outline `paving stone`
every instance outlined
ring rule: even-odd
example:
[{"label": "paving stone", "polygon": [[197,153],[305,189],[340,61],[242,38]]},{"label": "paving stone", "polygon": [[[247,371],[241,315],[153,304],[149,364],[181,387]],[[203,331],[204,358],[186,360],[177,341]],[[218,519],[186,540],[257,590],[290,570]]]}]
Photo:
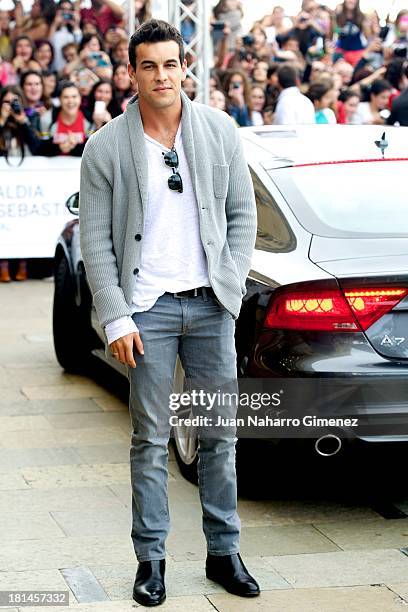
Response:
[{"label": "paving stone", "polygon": [[34,364],[30,367],[12,368],[6,367],[3,368],[4,371],[0,371],[0,384],[6,386],[38,385],[69,384],[72,382],[66,374],[62,371],[60,367],[50,367],[36,368]]},{"label": "paving stone", "polygon": [[[131,507],[131,496],[132,496],[130,484],[123,485],[119,484],[113,484],[108,487],[114,495],[127,507]],[[170,482],[169,485],[170,487]]]},{"label": "paving stone", "polygon": [[48,344],[52,343],[53,339],[53,338],[52,334],[48,333],[38,334],[24,334],[25,339],[30,343],[36,344],[40,343],[44,344]]},{"label": "paving stone", "polygon": [[208,598],[214,605],[219,612],[270,612],[274,611],[297,612],[360,612],[365,609],[374,612],[397,612],[403,610],[400,599],[384,586],[371,586],[367,587],[330,588],[322,589],[302,589],[282,590],[271,592],[262,592],[260,597],[253,599],[250,604],[245,600],[226,594],[209,595]]},{"label": "paving stone", "polygon": [[[186,596],[184,597],[168,597],[164,603],[160,606],[160,612],[184,612],[188,611],[197,612],[214,612],[214,607],[205,596]],[[142,610],[146,608],[139,605],[134,601],[130,599],[113,602],[96,602],[92,604],[76,604],[67,608],[55,607],[47,607],[47,612],[59,612],[73,609],[79,612],[127,612],[137,608]],[[38,612],[38,608],[28,607],[21,610],[21,612]]]},{"label": "paving stone", "polygon": [[40,331],[45,333],[49,332],[49,321],[46,320],[46,318],[8,317],[0,317],[0,333],[7,331],[11,328],[15,334],[23,334],[29,329],[36,331]]},{"label": "paving stone", "polygon": [[4,512],[19,512],[23,511],[28,512],[47,511],[92,511],[96,512],[105,508],[117,508],[119,512],[123,505],[120,499],[111,491],[110,487],[105,486],[103,487],[88,487],[68,488],[46,489],[33,489],[0,491],[0,515]]},{"label": "paving stone", "polygon": [[22,474],[17,471],[12,471],[8,472],[0,472],[0,491],[10,491],[19,489],[23,489],[30,488],[26,481],[23,477]]},{"label": "paving stone", "polygon": [[61,572],[75,596],[76,600],[80,603],[92,603],[97,601],[101,602],[109,599],[102,587],[88,567],[77,567],[62,569]]},{"label": "paving stone", "polygon": [[7,512],[1,512],[0,531],[0,541],[2,545],[6,541],[16,541],[28,539],[39,539],[45,537],[64,537],[64,532],[48,512],[34,512],[30,509],[29,517],[26,512],[11,513]]},{"label": "paving stone", "polygon": [[79,385],[70,384],[33,386],[22,386],[22,393],[29,399],[71,399],[87,397],[89,398],[98,397],[109,397],[110,394],[101,387],[94,383],[88,382],[87,384]]},{"label": "paving stone", "polygon": [[118,444],[95,446],[80,447],[75,451],[79,458],[85,463],[91,464],[96,463],[129,463],[129,457],[130,449],[128,444],[121,443],[123,444]]},{"label": "paving stone", "polygon": [[15,386],[11,387],[2,387],[0,390],[0,398],[1,402],[3,402],[7,403],[11,401],[17,401],[21,399],[22,399],[23,395],[22,391],[19,387]]},{"label": "paving stone", "polygon": [[68,414],[47,415],[47,419],[52,426],[57,429],[87,428],[114,427],[114,426],[121,427],[128,431],[130,427],[130,421],[127,413],[117,412],[107,413],[102,411],[96,414],[94,413]]},{"label": "paving stone", "polygon": [[340,521],[344,522],[359,519],[377,519],[380,515],[370,508],[362,506],[356,506],[321,500],[296,500],[296,504],[292,501],[268,500],[249,501],[244,499],[238,499],[238,506],[242,526],[246,527],[269,525],[286,525],[302,523],[312,523],[316,525],[316,521],[333,522]]},{"label": "paving stone", "polygon": [[41,414],[45,415],[52,414],[77,413],[86,412],[93,413],[102,411],[102,409],[96,404],[94,400],[86,398],[73,399],[45,400],[28,400],[28,398],[22,396],[21,401],[10,402],[5,405],[0,405],[0,412],[2,416],[20,416],[32,414]]},{"label": "paving stone", "polygon": [[[47,570],[37,570],[15,571],[0,571],[0,590],[9,590],[13,591],[28,590],[37,590],[41,591],[48,590],[68,590],[68,587],[63,577],[58,569],[51,569]],[[0,608],[1,612],[4,611]]]},{"label": "paving stone", "polygon": [[131,513],[130,509],[123,506],[120,507],[100,508],[96,514],[95,510],[75,512],[71,510],[66,512],[62,511],[52,511],[51,515],[60,528],[63,534],[67,536],[75,536],[117,535],[125,537],[130,537],[131,525]]},{"label": "paving stone", "polygon": [[77,464],[81,463],[81,459],[74,449],[66,448],[62,448],[42,449],[0,449],[0,465],[3,472],[8,470],[13,471],[18,468],[39,466],[60,465]]},{"label": "paving stone", "polygon": [[110,444],[121,442],[119,441],[128,442],[129,437],[121,428],[113,427],[108,428],[96,428],[57,430],[50,428],[50,430],[37,430],[34,437],[31,432],[24,431],[18,432],[0,432],[0,447],[5,448],[53,448],[60,447],[62,443],[64,447],[71,447]]},{"label": "paving stone", "polygon": [[86,465],[81,465],[53,466],[42,468],[23,468],[21,472],[26,482],[33,488],[72,487],[78,487],[101,486],[118,483],[123,483],[130,482],[130,472],[128,464],[100,464]]},{"label": "paving stone", "polygon": [[296,555],[269,557],[264,557],[264,564],[274,569],[290,584],[298,588],[348,586],[404,582],[408,581],[408,558],[397,550],[386,550],[364,551],[341,551],[334,553],[327,553],[303,555]]},{"label": "paving stone", "polygon": [[406,519],[386,519],[341,522],[333,523],[315,523],[315,527],[339,546],[342,550],[360,550],[394,548],[400,548],[408,546],[408,518]]},{"label": "paving stone", "polygon": [[96,564],[106,564],[119,565],[123,563],[130,563],[135,561],[135,555],[130,537],[110,536],[103,536],[99,535],[90,537],[77,537],[45,538],[34,540],[20,540],[17,547],[13,542],[4,542],[0,548],[0,571],[23,571],[75,567],[73,566]]},{"label": "paving stone", "polygon": [[128,412],[128,404],[124,402],[118,398],[112,397],[98,397],[94,399],[95,403],[103,410],[107,412],[115,411],[124,412]]},{"label": "paving stone", "polygon": [[52,429],[52,425],[48,421],[43,415],[26,415],[22,416],[0,416],[0,430],[2,434],[10,432],[30,431],[30,432],[38,430]]},{"label": "paving stone", "polygon": [[311,525],[292,525],[288,526],[264,527],[244,527],[241,531],[241,547],[244,554],[252,556],[258,555],[262,556],[271,554],[280,555],[335,551],[339,548],[327,538],[323,536]]}]

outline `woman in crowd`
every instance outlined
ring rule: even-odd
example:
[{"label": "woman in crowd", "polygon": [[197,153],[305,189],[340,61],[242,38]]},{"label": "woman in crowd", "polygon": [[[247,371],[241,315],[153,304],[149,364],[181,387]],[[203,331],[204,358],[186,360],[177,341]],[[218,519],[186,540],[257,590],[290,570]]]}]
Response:
[{"label": "woman in crowd", "polygon": [[13,50],[11,63],[17,79],[25,72],[29,70],[41,70],[40,65],[34,60],[35,46],[31,38],[26,35],[21,35],[14,40],[13,45]]},{"label": "woman in crowd", "polygon": [[226,94],[227,104],[227,111],[235,120],[239,126],[243,127],[252,125],[251,116],[251,88],[249,80],[244,71],[232,70],[226,73],[224,85],[224,90]]},{"label": "woman in crowd", "polygon": [[369,101],[360,102],[357,111],[353,117],[351,123],[356,124],[366,124],[385,125],[385,118],[380,114],[388,108],[390,95],[392,90],[391,84],[387,81],[383,79],[377,79],[372,84],[369,91]]},{"label": "woman in crowd", "polygon": [[123,113],[129,101],[134,94],[131,83],[129,75],[127,69],[127,64],[123,63],[117,63],[113,70],[113,78],[114,96]]},{"label": "woman in crowd", "polygon": [[252,108],[251,119],[253,126],[259,126],[264,125],[263,114],[262,114],[264,109],[266,100],[265,91],[262,87],[256,85],[252,87],[251,94],[251,104]]},{"label": "woman in crowd", "polygon": [[[81,96],[78,88],[73,82],[65,81],[60,86],[60,109],[55,113],[55,117],[49,127],[49,132],[48,145],[52,144],[58,146],[62,155],[81,156],[86,142],[88,138],[94,130],[92,123],[87,119],[80,109],[81,103]],[[54,155],[55,153],[52,147],[48,147],[50,151],[42,154]]]},{"label": "woman in crowd", "polygon": [[[122,110],[116,99],[114,97],[112,84],[110,80],[104,79],[96,83],[93,87],[89,96],[88,106],[85,115],[89,122],[94,124],[95,131],[107,123],[113,118],[121,114]],[[105,108],[100,108],[96,102],[102,103]]]},{"label": "woman in crowd", "polygon": [[220,90],[214,89],[210,94],[210,99],[209,103],[211,107],[219,109],[219,110],[226,111],[226,98],[224,92]]},{"label": "woman in crowd", "polygon": [[124,36],[113,46],[110,54],[112,63],[115,65],[119,63],[123,63],[128,64],[128,40],[127,36]]},{"label": "woman in crowd", "polygon": [[45,101],[44,96],[42,77],[40,73],[36,71],[27,71],[22,76],[20,82],[24,97],[24,110],[38,136],[42,132],[40,120],[41,117],[51,106],[50,100]]},{"label": "woman in crowd", "polygon": [[[12,165],[18,165],[23,161],[25,156],[30,154],[35,151],[37,143],[37,139],[23,108],[23,97],[20,88],[16,86],[7,86],[2,91],[0,95],[0,155],[7,158],[16,156],[20,161],[14,162],[8,161]],[[11,278],[9,260],[0,260],[0,282],[9,282]],[[25,260],[19,260],[17,270],[15,275],[15,279],[21,281],[27,279],[27,268]]]},{"label": "woman in crowd", "polygon": [[137,27],[152,17],[152,13],[151,0],[135,0],[135,14],[136,22],[135,26]]},{"label": "woman in crowd", "polygon": [[338,124],[351,124],[356,113],[360,102],[360,96],[354,89],[349,89],[341,92],[339,99]]},{"label": "woman in crowd", "polygon": [[314,105],[315,109],[316,124],[333,124],[337,123],[336,116],[332,109],[330,108],[334,101],[334,96],[333,91],[334,85],[332,80],[328,79],[312,82],[308,90],[307,95]]},{"label": "woman in crowd", "polygon": [[267,36],[267,40],[270,44],[275,42],[277,36],[285,34],[293,27],[293,23],[291,19],[285,16],[285,12],[283,6],[275,6],[272,11],[272,13],[267,15],[261,20],[260,24],[264,29]]},{"label": "woman in crowd", "polygon": [[366,46],[366,41],[371,35],[370,26],[366,17],[361,10],[359,0],[345,0],[340,6],[336,14],[336,32],[338,36],[336,48],[341,51],[346,61],[353,66],[357,64],[363,53]]},{"label": "woman in crowd", "polygon": [[37,44],[37,48],[35,52],[34,57],[40,66],[41,71],[50,70],[53,64],[54,58],[54,50],[52,44],[48,41],[41,41]]},{"label": "woman in crowd", "polygon": [[15,0],[15,18],[16,24],[12,34],[14,38],[24,34],[30,37],[33,41],[44,40],[48,39],[50,34],[51,26],[55,18],[56,12],[56,6],[53,0],[34,0],[32,5],[30,15],[24,16],[23,6],[20,0]]},{"label": "woman in crowd", "polygon": [[80,44],[82,37],[82,33],[80,27],[80,15],[79,11],[70,0],[61,0],[58,5],[57,13],[50,29],[49,39],[53,46],[55,54],[54,61],[54,68],[58,71],[62,70],[65,63],[63,55],[63,47],[70,43]]},{"label": "woman in crowd", "polygon": [[242,32],[241,21],[243,14],[242,3],[237,0],[220,0],[213,9],[213,14],[216,21],[223,22],[228,25],[228,34],[226,43],[228,51],[233,51],[235,50],[237,38],[241,36]]}]

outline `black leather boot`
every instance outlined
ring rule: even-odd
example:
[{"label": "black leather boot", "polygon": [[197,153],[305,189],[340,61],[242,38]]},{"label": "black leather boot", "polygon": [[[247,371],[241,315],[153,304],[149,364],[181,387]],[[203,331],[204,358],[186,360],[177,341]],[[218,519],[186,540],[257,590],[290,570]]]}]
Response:
[{"label": "black leather boot", "polygon": [[166,594],[164,581],[165,569],[165,559],[160,560],[148,561],[139,562],[133,590],[133,599],[140,604],[146,606],[154,606],[162,604],[166,598]]},{"label": "black leather boot", "polygon": [[206,574],[207,578],[216,582],[225,588],[230,593],[243,597],[253,597],[260,594],[260,590],[259,586],[253,577],[248,572],[241,558],[239,553],[225,556],[217,556],[208,554],[206,562]]}]

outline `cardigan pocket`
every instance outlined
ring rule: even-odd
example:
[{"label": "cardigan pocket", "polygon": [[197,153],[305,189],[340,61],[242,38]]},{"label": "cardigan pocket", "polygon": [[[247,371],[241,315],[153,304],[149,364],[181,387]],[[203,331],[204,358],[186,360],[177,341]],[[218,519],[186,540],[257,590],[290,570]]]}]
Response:
[{"label": "cardigan pocket", "polygon": [[226,199],[228,190],[229,174],[229,165],[213,164],[213,185],[215,197],[222,199]]}]

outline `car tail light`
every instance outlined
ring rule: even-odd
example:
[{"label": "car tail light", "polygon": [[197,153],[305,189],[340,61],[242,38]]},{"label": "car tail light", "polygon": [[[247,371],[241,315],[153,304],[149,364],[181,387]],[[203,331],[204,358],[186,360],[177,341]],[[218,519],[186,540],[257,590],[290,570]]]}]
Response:
[{"label": "car tail light", "polygon": [[343,293],[337,285],[328,286],[328,284],[310,283],[287,287],[277,290],[273,296],[265,320],[265,326],[269,328],[282,329],[291,329],[340,332],[353,332],[366,329],[385,313],[390,310],[408,293],[407,289],[400,288],[374,289],[350,289]]},{"label": "car tail light", "polygon": [[394,308],[396,304],[408,294],[408,289],[404,288],[375,288],[369,289],[349,289],[345,291],[345,296],[352,309],[353,313],[363,330],[367,329],[382,316]]}]

